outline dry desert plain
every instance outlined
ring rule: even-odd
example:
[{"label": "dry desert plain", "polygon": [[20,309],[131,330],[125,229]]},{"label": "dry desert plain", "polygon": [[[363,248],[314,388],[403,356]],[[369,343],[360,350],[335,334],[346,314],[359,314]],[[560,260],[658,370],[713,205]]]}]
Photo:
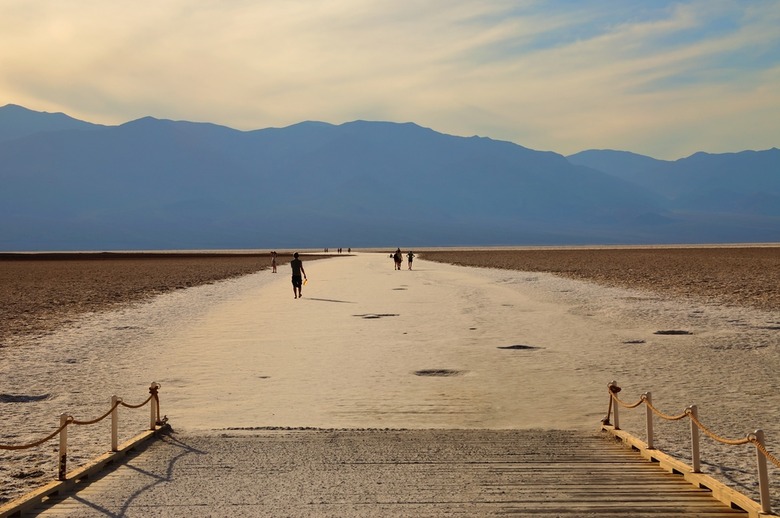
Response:
[{"label": "dry desert plain", "polygon": [[[5,253],[0,256],[0,347],[13,339],[20,339],[47,333],[68,322],[80,314],[115,308],[119,305],[144,300],[160,294],[240,276],[270,268],[270,255],[266,253],[34,253],[27,254]],[[278,254],[277,265],[284,265],[293,258],[291,254]]]},{"label": "dry desert plain", "polygon": [[[271,267],[268,254],[215,253],[191,254],[105,254],[1,254],[0,260],[0,348],[10,348],[51,336],[59,329],[77,320],[81,315],[111,310],[140,301],[152,299],[157,295],[245,275]],[[780,331],[780,294],[777,289],[780,278],[780,246],[720,246],[713,247],[570,248],[560,249],[545,248],[505,250],[415,250],[418,258],[466,266],[495,268],[528,272],[546,272],[563,277],[589,281],[606,286],[622,287],[656,293],[665,298],[694,299],[710,305],[739,308],[754,308],[777,316],[773,321]],[[12,490],[1,499],[17,494],[24,486],[23,481],[16,481]],[[279,265],[289,261],[289,255],[281,254],[278,260]],[[287,277],[289,268],[279,269]],[[305,258],[308,262],[316,257],[312,255]]]},{"label": "dry desert plain", "polygon": [[[0,254],[0,347],[12,340],[46,333],[82,313],[98,311],[171,291],[247,274],[271,267],[268,254],[162,254],[103,253],[99,254]],[[747,246],[741,247],[572,248],[567,249],[477,250],[417,251],[419,258],[465,266],[487,267],[548,273],[610,285],[656,291],[666,295],[701,298],[714,303],[752,307],[769,311],[780,311],[780,246]],[[280,265],[290,261],[291,254],[281,254],[277,260]]]},{"label": "dry desert plain", "polygon": [[426,259],[465,266],[486,267],[549,273],[608,285],[655,291],[666,295],[701,298],[714,303],[751,307],[771,311],[780,311],[780,246],[751,246],[747,247],[653,247],[631,248],[594,248],[458,251],[433,251],[420,254]]}]

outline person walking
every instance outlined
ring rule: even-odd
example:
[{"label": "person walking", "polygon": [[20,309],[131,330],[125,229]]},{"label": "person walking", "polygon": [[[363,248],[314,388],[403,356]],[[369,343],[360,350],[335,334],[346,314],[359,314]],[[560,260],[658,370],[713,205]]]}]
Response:
[{"label": "person walking", "polygon": [[412,270],[413,259],[415,256],[415,254],[410,250],[407,255],[408,263],[408,270]]},{"label": "person walking", "polygon": [[400,248],[397,248],[397,249],[393,255],[393,257],[395,265],[395,270],[401,271],[402,258],[402,254]]},{"label": "person walking", "polygon": [[277,273],[277,252],[272,250],[271,257],[272,273]]},{"label": "person walking", "polygon": [[306,274],[302,262],[299,258],[299,254],[294,252],[294,259],[290,263],[292,271],[292,282],[295,300],[302,297],[302,286],[303,282],[306,278]]}]

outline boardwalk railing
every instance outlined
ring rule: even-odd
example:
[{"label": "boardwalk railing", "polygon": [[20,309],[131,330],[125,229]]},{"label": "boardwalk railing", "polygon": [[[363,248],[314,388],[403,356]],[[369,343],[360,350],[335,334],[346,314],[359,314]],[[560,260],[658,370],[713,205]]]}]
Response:
[{"label": "boardwalk railing", "polygon": [[67,472],[68,429],[69,425],[90,425],[95,424],[111,416],[111,451],[117,452],[118,448],[118,407],[121,406],[132,409],[141,408],[150,402],[150,430],[155,430],[157,426],[165,425],[168,416],[161,418],[158,392],[160,387],[158,383],[152,382],[149,389],[150,396],[142,403],[135,405],[126,403],[120,398],[115,395],[111,396],[111,408],[104,414],[92,420],[78,420],[66,413],[61,414],[59,418],[59,428],[47,436],[31,443],[19,445],[8,445],[0,444],[0,450],[21,450],[34,448],[41,445],[59,435],[58,480],[65,480]]},{"label": "boardwalk railing", "polygon": [[690,422],[691,450],[691,473],[701,473],[700,467],[701,463],[699,445],[699,431],[719,443],[735,446],[750,444],[755,445],[759,488],[761,513],[770,514],[771,512],[767,459],[780,468],[780,460],[768,451],[765,444],[764,432],[760,429],[747,434],[744,438],[734,439],[725,438],[715,433],[705,426],[699,419],[697,405],[692,405],[684,409],[682,413],[675,415],[666,414],[653,405],[651,393],[647,391],[641,395],[638,401],[631,403],[622,400],[617,395],[622,390],[614,380],[608,384],[609,400],[609,406],[607,415],[602,421],[603,428],[620,431],[619,408],[634,409],[644,404],[646,412],[646,431],[647,437],[646,450],[654,450],[654,439],[653,420],[654,416],[670,421],[676,421],[688,418]]}]

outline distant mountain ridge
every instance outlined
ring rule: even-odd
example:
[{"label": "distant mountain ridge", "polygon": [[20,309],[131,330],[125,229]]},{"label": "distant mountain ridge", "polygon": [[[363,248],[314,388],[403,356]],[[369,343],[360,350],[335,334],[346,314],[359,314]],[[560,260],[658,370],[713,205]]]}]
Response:
[{"label": "distant mountain ridge", "polygon": [[659,195],[667,200],[666,206],[671,209],[719,212],[733,212],[737,214],[747,214],[780,215],[780,149],[773,148],[765,151],[744,151],[737,153],[711,154],[700,152],[676,161],[665,161],[626,152],[590,150],[569,156],[568,160],[572,163],[601,170],[615,177],[632,183]]},{"label": "distant mountain ridge", "polygon": [[78,120],[62,113],[56,113],[36,112],[17,105],[10,104],[0,108],[0,142],[16,139],[44,132],[70,130],[92,129],[102,127],[102,126]]},{"label": "distant mountain ridge", "polygon": [[370,247],[486,245],[780,241],[780,166],[778,150],[722,155],[696,155],[673,163],[623,152],[589,151],[566,157],[484,137],[455,137],[410,123],[356,121],[338,125],[307,121],[287,127],[241,131],[213,124],[143,118],[116,126],[95,125],[60,114],[47,114],[8,104],[0,110],[0,250],[16,250]]}]

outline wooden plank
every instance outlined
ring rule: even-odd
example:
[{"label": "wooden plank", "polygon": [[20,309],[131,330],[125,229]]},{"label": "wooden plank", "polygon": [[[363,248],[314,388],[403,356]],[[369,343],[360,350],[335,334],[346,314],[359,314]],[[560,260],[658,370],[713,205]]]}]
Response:
[{"label": "wooden plank", "polygon": [[606,432],[653,464],[670,473],[674,473],[683,478],[695,487],[706,488],[714,498],[730,507],[737,507],[746,511],[750,518],[777,518],[776,514],[761,513],[761,505],[745,495],[704,473],[694,473],[692,468],[675,458],[656,449],[647,449],[647,444],[629,433],[622,430],[616,430],[612,425],[603,425],[602,429]]},{"label": "wooden plank", "polygon": [[696,487],[601,435],[567,431],[515,430],[324,430],[165,438],[74,495],[60,495],[57,505],[35,508],[41,516],[89,516],[96,508],[103,514],[190,516],[204,515],[431,516],[578,516],[680,518],[687,516],[718,518],[748,516],[744,511],[732,509],[711,497],[711,492]]},{"label": "wooden plank", "polygon": [[113,463],[120,462],[127,455],[135,450],[150,439],[157,437],[162,431],[166,431],[170,428],[166,426],[153,430],[147,430],[137,435],[124,443],[120,444],[115,452],[108,452],[73,470],[66,474],[65,480],[55,480],[18,498],[0,506],[0,518],[5,518],[21,516],[48,500],[56,498],[60,495],[73,490],[76,484],[85,483],[88,479],[101,471]]}]

